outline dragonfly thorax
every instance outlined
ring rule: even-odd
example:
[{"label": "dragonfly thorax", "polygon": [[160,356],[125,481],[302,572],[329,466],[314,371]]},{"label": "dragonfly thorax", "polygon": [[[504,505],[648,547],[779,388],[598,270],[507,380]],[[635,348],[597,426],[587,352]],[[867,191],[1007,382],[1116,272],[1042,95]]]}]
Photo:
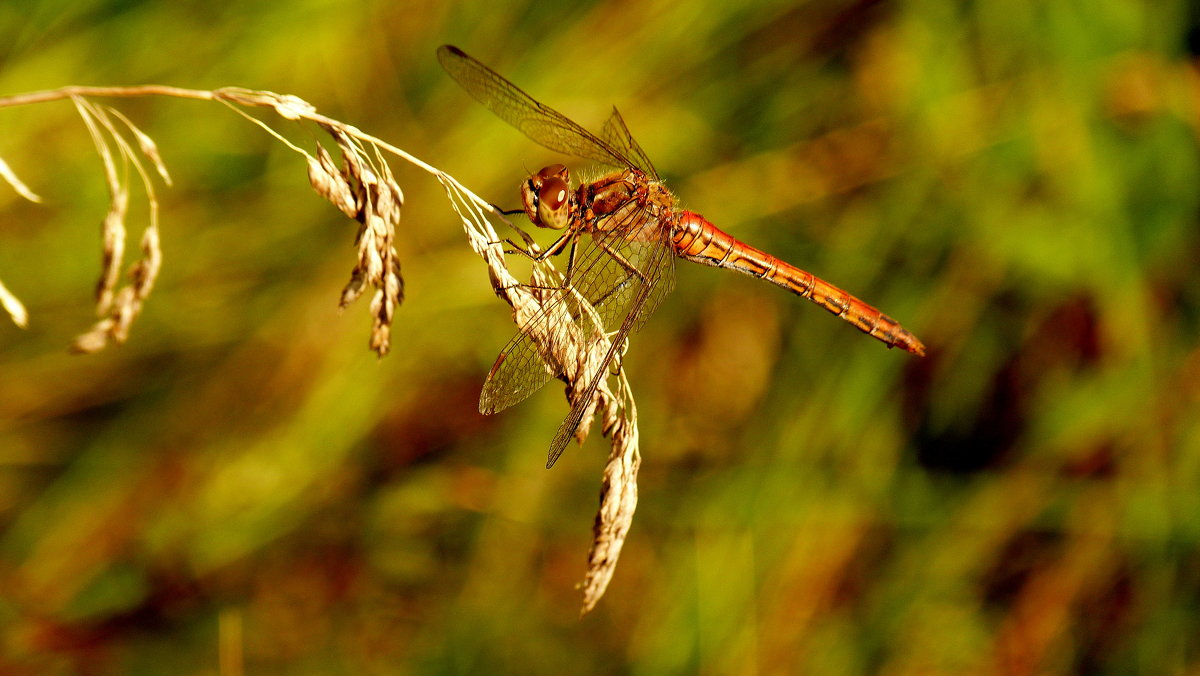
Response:
[{"label": "dragonfly thorax", "polygon": [[535,226],[560,230],[570,225],[575,207],[575,197],[571,192],[568,170],[564,165],[556,164],[545,167],[529,177],[522,185],[522,201],[526,215]]}]

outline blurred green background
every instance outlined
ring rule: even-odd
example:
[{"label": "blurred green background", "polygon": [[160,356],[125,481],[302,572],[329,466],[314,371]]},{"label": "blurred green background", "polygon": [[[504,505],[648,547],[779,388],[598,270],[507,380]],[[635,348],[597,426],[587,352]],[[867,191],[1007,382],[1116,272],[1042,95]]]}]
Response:
[{"label": "blurred green background", "polygon": [[[434,48],[453,42],[585,126],[598,127],[614,103],[682,202],[732,233],[846,288],[900,320],[931,347],[926,360],[888,350],[812,305],[750,278],[681,262],[677,289],[633,342],[626,362],[638,401],[643,459],[639,511],[607,598],[581,621],[578,596],[606,444],[596,437],[545,472],[544,451],[567,409],[557,385],[492,418],[475,412],[480,384],[514,329],[435,180],[395,162],[407,201],[398,243],[409,298],[397,313],[391,357],[368,353],[366,299],[339,315],[336,299],[353,263],[354,225],[310,191],[301,159],[220,105],[170,99],[110,100],[156,139],[176,182],[161,195],[165,262],[158,286],[127,345],[85,358],[65,353],[72,337],[90,324],[106,195],[99,161],[69,103],[0,110],[0,154],[46,202],[32,206],[0,186],[0,276],[32,312],[28,331],[0,325],[0,670],[31,673],[816,673],[820,674],[1185,673],[1200,668],[1200,228],[1199,12],[1182,1],[836,2],[351,3],[316,0],[235,3],[44,0],[0,5],[0,93],[78,84],[238,85],[295,94],[453,174],[480,195],[511,209],[524,173],[564,159],[535,145],[476,104],[438,68]],[[310,132],[281,125],[296,142],[312,144]],[[131,246],[145,208],[133,208]]]}]

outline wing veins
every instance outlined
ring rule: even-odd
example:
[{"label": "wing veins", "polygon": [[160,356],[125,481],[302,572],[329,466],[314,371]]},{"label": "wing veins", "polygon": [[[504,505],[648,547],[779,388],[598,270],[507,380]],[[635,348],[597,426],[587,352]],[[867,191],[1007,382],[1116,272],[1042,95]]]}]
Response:
[{"label": "wing veins", "polygon": [[[625,321],[612,339],[608,350],[599,368],[584,390],[582,396],[577,398],[568,415],[560,426],[549,448],[546,468],[551,469],[565,449],[570,439],[574,435],[600,384],[607,376],[609,365],[615,355],[633,329],[635,322],[631,320],[632,316],[640,311],[652,295],[658,279],[657,275],[643,279]],[[662,258],[666,253],[666,247],[661,247],[655,253],[655,258],[647,268],[656,272]]]},{"label": "wing veins", "polygon": [[536,100],[513,83],[457,48],[449,45],[442,45],[437,51],[439,61],[448,74],[477,100],[499,117],[523,133],[532,140],[552,150],[619,167],[636,165],[629,158],[611,144],[599,138],[557,111]]},{"label": "wing veins", "polygon": [[[606,245],[623,252],[632,246],[640,247],[638,261],[644,260],[648,248],[653,262],[660,265],[667,246],[659,232],[656,240],[634,243],[628,241],[624,235],[631,227],[639,227],[643,220],[646,209],[635,209],[600,235],[587,244],[574,272],[574,288],[596,311],[602,322],[600,330],[609,331],[629,314],[628,306],[638,286],[628,284],[639,277],[627,271],[603,249]],[[523,400],[546,384],[554,375],[542,355],[543,351],[533,336],[539,323],[558,321],[561,303],[579,303],[575,296],[566,290],[560,290],[555,297],[547,300],[507,344],[484,385],[480,403],[480,412],[493,413]],[[633,330],[639,330],[650,314],[673,285],[673,268],[666,270],[664,283],[655,283],[652,305],[637,318]],[[574,307],[569,311],[573,321],[585,332],[586,312]],[[606,266],[621,270],[625,274],[615,275]],[[654,281],[664,272],[656,269]],[[674,260],[667,257],[668,269]]]}]

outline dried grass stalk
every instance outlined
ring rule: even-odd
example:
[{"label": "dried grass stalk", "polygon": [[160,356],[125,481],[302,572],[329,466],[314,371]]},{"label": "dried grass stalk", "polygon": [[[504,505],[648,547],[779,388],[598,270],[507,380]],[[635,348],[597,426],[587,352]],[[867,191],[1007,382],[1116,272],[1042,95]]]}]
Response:
[{"label": "dried grass stalk", "polygon": [[28,321],[28,312],[18,298],[9,291],[2,281],[0,281],[0,304],[16,325],[21,328],[27,327]]},{"label": "dried grass stalk", "polygon": [[376,151],[373,158],[342,131],[336,128],[325,127],[341,149],[343,168],[335,173],[330,156],[321,147],[316,162],[319,168],[314,181],[313,160],[309,160],[310,180],[315,190],[360,223],[356,239],[358,258],[338,304],[343,309],[362,295],[368,285],[376,289],[369,306],[373,321],[369,347],[382,357],[390,350],[390,328],[395,309],[403,300],[404,288],[399,259],[393,244],[403,204],[403,193],[396,182],[389,166]]},{"label": "dried grass stalk", "polygon": [[[393,244],[405,197],[382,153],[393,153],[433,173],[437,170],[398,149],[337,120],[318,114],[312,105],[295,96],[232,88],[213,91],[213,96],[249,119],[306,159],[310,184],[317,193],[360,224],[356,237],[357,259],[339,299],[339,307],[344,309],[360,297],[370,286],[375,289],[369,308],[373,319],[369,347],[381,357],[390,351],[390,330],[395,310],[404,300],[404,286],[399,258]],[[315,122],[330,135],[338,147],[342,158],[341,166],[337,165],[328,151],[318,144],[313,155],[288,141],[268,125],[233,106],[269,107],[286,120]]]},{"label": "dried grass stalk", "polygon": [[[532,321],[542,310],[544,305],[557,299],[555,284],[561,282],[562,276],[547,261],[535,265],[531,286],[522,285],[512,276],[505,263],[503,249],[482,208],[464,196],[466,190],[451,177],[443,174],[440,178],[455,210],[459,215],[471,246],[488,265],[490,278],[496,294],[513,308],[514,323],[533,338],[543,358],[566,384],[568,401],[574,405],[594,375],[610,366],[602,363],[610,346],[606,336],[593,332],[602,330],[601,322],[585,299],[577,297],[582,310],[593,315],[591,322],[576,322],[570,317],[568,303],[557,303],[550,311],[562,313],[551,321]],[[600,383],[575,434],[580,443],[586,438],[596,411],[601,413],[603,434],[611,439],[611,450],[604,472],[599,508],[593,524],[593,538],[582,588],[584,597],[581,612],[588,613],[602,597],[613,574],[637,504],[637,471],[640,464],[636,407],[621,366],[616,364],[617,393],[613,392],[606,381]],[[593,333],[587,336],[581,326],[592,325]]]},{"label": "dried grass stalk", "polygon": [[[112,342],[120,344],[128,338],[132,322],[140,313],[161,268],[162,256],[157,224],[158,204],[153,183],[142,162],[143,155],[152,161],[160,177],[170,180],[153,141],[127,118],[111,108],[99,108],[82,97],[74,96],[73,101],[92,138],[103,165],[106,183],[110,194],[110,206],[102,225],[102,272],[96,289],[97,313],[101,318],[87,331],[76,338],[71,345],[73,351],[87,353],[96,352]],[[131,164],[140,177],[149,207],[149,222],[144,229],[139,247],[143,257],[131,266],[127,273],[128,283],[117,289],[125,253],[126,231],[125,224],[129,201],[128,168]],[[113,116],[123,123],[125,132],[133,134],[138,141],[139,152],[135,150],[114,122]],[[114,146],[121,157],[123,170],[118,173],[113,152]]]},{"label": "dried grass stalk", "polygon": [[[72,98],[102,160],[112,201],[102,225],[103,263],[97,290],[97,308],[103,319],[75,341],[74,349],[88,353],[125,340],[153,285],[162,261],[158,238],[157,200],[142,158],[149,160],[164,183],[171,180],[154,141],[116,110],[94,106],[86,97],[129,97],[153,95],[221,101],[306,158],[309,181],[315,192],[358,223],[356,261],[338,302],[343,309],[372,287],[370,348],[382,356],[390,350],[390,326],[404,293],[399,259],[393,245],[404,198],[384,155],[394,155],[434,175],[442,184],[472,247],[485,263],[494,292],[512,307],[514,322],[533,339],[547,364],[566,385],[567,398],[574,404],[595,374],[613,367],[619,388],[615,394],[605,378],[593,395],[576,436],[582,443],[597,412],[602,416],[602,432],[612,440],[585,581],[583,612],[589,612],[603,595],[617,563],[637,503],[636,474],[640,460],[635,406],[621,367],[603,363],[611,344],[588,301],[576,298],[585,317],[572,319],[567,303],[558,303],[552,320],[532,321],[546,305],[574,289],[561,289],[563,277],[548,260],[535,265],[530,285],[521,284],[508,269],[503,244],[491,225],[491,218],[512,226],[502,213],[441,171],[402,150],[342,122],[319,114],[313,106],[294,96],[235,88],[204,91],[152,85],[129,87],[71,87],[0,98],[0,107]],[[141,259],[129,267],[127,286],[117,288],[123,255],[129,191],[126,175],[131,164],[139,174],[149,203],[150,220],[140,240]],[[286,120],[314,122],[332,138],[341,155],[340,165],[319,142],[312,153],[294,145],[265,122],[244,112],[241,108],[269,108]],[[18,325],[25,322],[24,307],[0,284],[0,302]],[[0,175],[28,200],[37,198],[0,162]],[[534,254],[539,249],[523,230],[514,229]],[[116,154],[120,154],[123,171],[117,172]],[[138,150],[128,140],[124,134],[132,134]]]},{"label": "dried grass stalk", "polygon": [[604,594],[612,577],[637,506],[637,474],[641,460],[638,448],[638,430],[636,424],[636,409],[623,374],[619,374],[619,380],[628,417],[605,419],[605,434],[611,435],[613,442],[603,474],[599,509],[594,521],[592,546],[589,551],[587,572],[582,587],[584,599],[581,614],[589,613]]}]

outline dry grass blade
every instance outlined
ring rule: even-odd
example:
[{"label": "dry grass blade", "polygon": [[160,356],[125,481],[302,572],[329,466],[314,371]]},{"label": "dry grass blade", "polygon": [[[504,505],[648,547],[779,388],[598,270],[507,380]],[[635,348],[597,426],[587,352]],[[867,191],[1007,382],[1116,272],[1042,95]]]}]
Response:
[{"label": "dry grass blade", "polygon": [[18,298],[9,291],[2,281],[0,281],[0,304],[16,325],[21,328],[26,328],[28,323],[28,314],[25,308]]},{"label": "dry grass blade", "polygon": [[0,158],[0,178],[2,178],[21,196],[30,202],[41,203],[41,198],[26,186],[19,178],[11,168],[6,161]]}]

